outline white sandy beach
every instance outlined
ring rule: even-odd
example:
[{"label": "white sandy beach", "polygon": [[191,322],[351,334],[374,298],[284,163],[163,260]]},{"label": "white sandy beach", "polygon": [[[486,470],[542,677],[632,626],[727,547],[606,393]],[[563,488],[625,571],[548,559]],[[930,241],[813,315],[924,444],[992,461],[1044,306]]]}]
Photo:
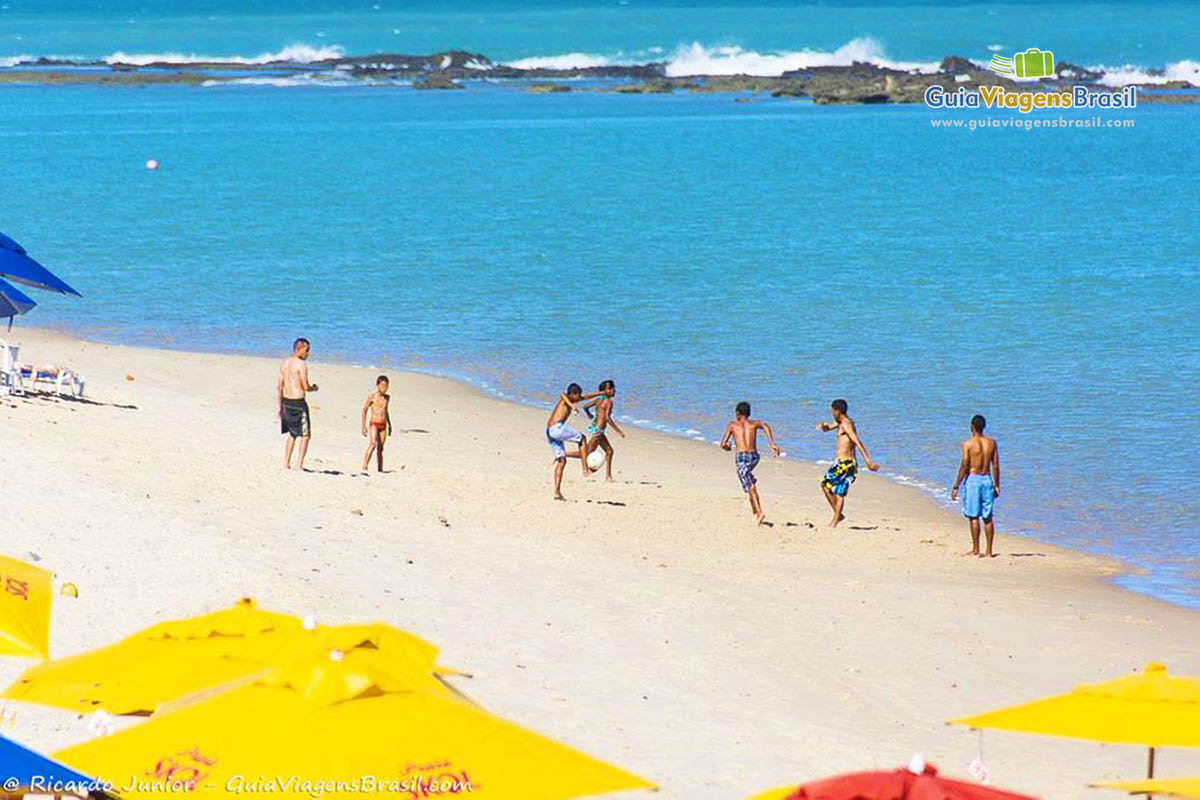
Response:
[{"label": "white sandy beach", "polygon": [[[852,488],[844,527],[830,532],[815,465],[765,458],[757,474],[771,529],[755,529],[728,454],[715,447],[627,427],[628,440],[616,439],[616,484],[581,479],[577,462],[569,461],[562,504],[551,500],[551,462],[543,431],[548,410],[507,404],[453,381],[390,371],[394,433],[387,450],[389,474],[357,476],[365,443],[359,432],[359,410],[378,370],[323,364],[315,343],[311,473],[285,473],[274,401],[275,359],[111,347],[20,326],[4,338],[22,344],[22,360],[73,365],[89,378],[87,403],[40,396],[0,399],[3,502],[0,553],[38,562],[79,587],[79,599],[56,598],[51,639],[55,657],[104,644],[157,621],[214,610],[248,594],[268,608],[339,622],[381,620],[414,631],[442,648],[441,662],[474,675],[456,684],[486,708],[659,783],[661,798],[739,798],[768,787],[858,769],[898,767],[919,751],[945,772],[960,777],[980,751],[980,736],[944,720],[1111,678],[1161,660],[1177,673],[1200,675],[1200,615],[1111,587],[1106,580],[1120,565],[1005,534],[1001,504],[996,559],[959,558],[969,542],[963,520],[913,489],[865,473]],[[1143,776],[1145,750],[987,732],[983,754],[994,784],[1048,798],[1121,797],[1085,787],[1089,781]],[[89,738],[83,721],[63,712],[10,703],[4,733],[45,750]],[[1200,754],[1167,750],[1157,760],[1162,776],[1200,773]],[[4,660],[0,680],[11,682],[28,663]],[[777,428],[810,429],[814,420],[771,420]]]}]

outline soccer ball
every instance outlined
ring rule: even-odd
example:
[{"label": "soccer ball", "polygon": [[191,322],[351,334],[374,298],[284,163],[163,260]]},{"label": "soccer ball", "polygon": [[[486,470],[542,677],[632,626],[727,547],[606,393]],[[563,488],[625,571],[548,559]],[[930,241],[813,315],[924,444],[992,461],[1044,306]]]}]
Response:
[{"label": "soccer ball", "polygon": [[598,448],[590,452],[587,458],[588,467],[592,470],[597,470],[605,464],[606,456],[604,450]]}]

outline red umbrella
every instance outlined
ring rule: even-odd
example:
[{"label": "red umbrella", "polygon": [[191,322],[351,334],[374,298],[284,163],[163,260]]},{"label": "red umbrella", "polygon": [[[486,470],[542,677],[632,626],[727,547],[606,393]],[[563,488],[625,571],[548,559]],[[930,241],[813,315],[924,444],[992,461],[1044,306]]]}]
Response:
[{"label": "red umbrella", "polygon": [[1036,800],[1028,796],[991,788],[978,784],[938,777],[937,769],[931,765],[925,765],[922,772],[916,773],[907,768],[884,772],[868,772],[848,774],[801,785],[784,800]]}]

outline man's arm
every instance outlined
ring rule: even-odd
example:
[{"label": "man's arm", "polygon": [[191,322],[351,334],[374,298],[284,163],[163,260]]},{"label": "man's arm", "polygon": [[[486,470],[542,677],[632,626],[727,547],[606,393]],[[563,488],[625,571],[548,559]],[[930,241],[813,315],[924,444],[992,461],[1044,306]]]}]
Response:
[{"label": "man's arm", "polygon": [[994,495],[997,496],[1000,494],[1000,465],[998,443],[994,447],[992,459],[992,467],[994,490]]},{"label": "man's arm", "polygon": [[284,383],[284,371],[281,365],[277,373],[277,416],[282,417],[283,411],[282,406]]},{"label": "man's arm", "polygon": [[780,451],[774,440],[772,431],[769,425],[765,422],[761,422],[760,425],[767,437],[774,456],[778,457],[780,455]]},{"label": "man's arm", "polygon": [[816,430],[823,432],[827,432],[838,429],[837,423],[832,423],[821,421],[816,424]]},{"label": "man's arm", "polygon": [[301,374],[300,376],[303,387],[304,386],[306,391],[317,391],[318,387],[314,384],[310,384],[309,380],[307,362],[301,362]]},{"label": "man's arm", "polygon": [[951,492],[951,500],[956,502],[959,488],[968,473],[968,465],[969,467],[967,444],[963,443],[961,446],[961,452],[960,463],[956,477]]},{"label": "man's arm", "polygon": [[732,424],[728,424],[726,428],[720,445],[723,450],[730,450],[729,442],[733,435]]},{"label": "man's arm", "polygon": [[846,432],[850,439],[859,449],[863,453],[864,460],[871,471],[878,471],[879,465],[873,462],[865,445],[862,441],[858,434],[854,423],[851,421],[846,424]]}]

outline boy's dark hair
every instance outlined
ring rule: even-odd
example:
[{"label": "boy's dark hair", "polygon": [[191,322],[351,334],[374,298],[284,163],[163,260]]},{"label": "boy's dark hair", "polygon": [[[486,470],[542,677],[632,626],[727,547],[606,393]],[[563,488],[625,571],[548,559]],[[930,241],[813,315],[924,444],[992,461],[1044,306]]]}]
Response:
[{"label": "boy's dark hair", "polygon": [[615,389],[615,384],[613,380],[609,379],[601,382],[597,388],[601,391],[606,391],[610,389]]},{"label": "boy's dark hair", "polygon": [[377,377],[376,382],[377,387],[381,383],[386,382],[390,383],[388,376],[382,374]]},{"label": "boy's dark hair", "polygon": [[832,401],[831,408],[843,414],[847,413],[848,409],[847,401],[839,398]]},{"label": "boy's dark hair", "polygon": [[566,390],[566,395],[577,394],[582,394],[582,389],[580,385],[576,383],[572,382],[568,386]]},{"label": "boy's dark hair", "polygon": [[970,425],[973,430],[982,434],[986,426],[986,418],[982,415],[976,414],[971,418]]},{"label": "boy's dark hair", "polygon": [[303,337],[299,337],[293,341],[293,351],[295,351],[301,344],[310,346],[310,341]]},{"label": "boy's dark hair", "polygon": [[751,413],[751,406],[747,401],[742,401],[737,404],[735,411],[737,415],[748,418]]}]

